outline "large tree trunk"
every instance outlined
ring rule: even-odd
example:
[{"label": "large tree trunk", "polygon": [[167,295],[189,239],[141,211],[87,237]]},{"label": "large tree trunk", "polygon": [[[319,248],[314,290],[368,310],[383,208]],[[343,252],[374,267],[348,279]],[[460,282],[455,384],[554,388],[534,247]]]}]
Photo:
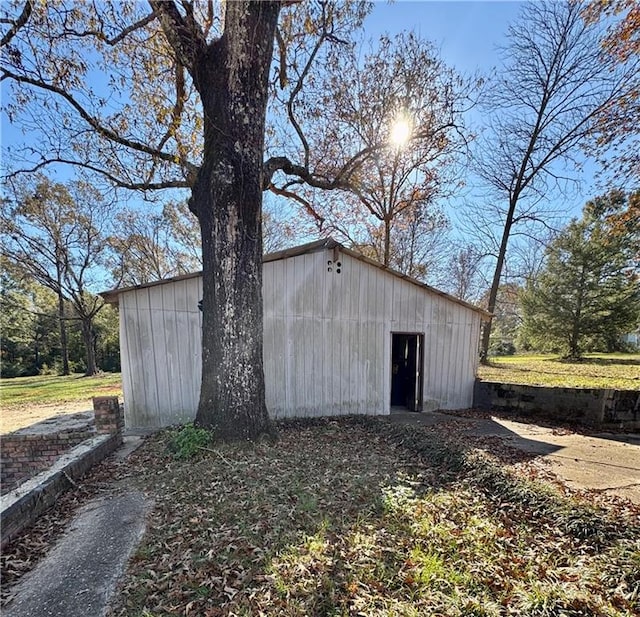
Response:
[{"label": "large tree trunk", "polygon": [[201,225],[203,269],[202,383],[196,424],[213,430],[217,438],[226,440],[254,438],[271,430],[265,402],[263,359],[262,240],[261,226],[263,149],[269,70],[280,3],[249,3],[230,2],[226,4],[225,33],[219,45],[209,48],[208,55],[196,67],[196,84],[202,98],[205,122],[204,159],[193,189],[190,207],[197,216]]},{"label": "large tree trunk", "polygon": [[[517,201],[517,197],[511,197],[504,228],[491,287],[487,309],[489,313],[493,314],[495,310],[497,297],[503,268],[505,260],[507,247],[513,222]],[[484,323],[481,342],[480,359],[481,363],[487,364],[489,356],[489,348],[492,325],[492,316],[490,320]]]},{"label": "large tree trunk", "polygon": [[81,318],[81,328],[85,352],[86,365],[85,376],[92,376],[97,374],[98,370],[96,361],[94,341],[94,336],[92,318]]}]

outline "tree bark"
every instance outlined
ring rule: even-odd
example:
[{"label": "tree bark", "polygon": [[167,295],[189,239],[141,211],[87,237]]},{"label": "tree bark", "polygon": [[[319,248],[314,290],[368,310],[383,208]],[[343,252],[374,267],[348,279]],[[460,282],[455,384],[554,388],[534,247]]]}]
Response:
[{"label": "tree bark", "polygon": [[96,361],[94,341],[94,336],[92,318],[81,318],[81,328],[85,350],[86,367],[85,376],[92,376],[97,374],[98,370]]},{"label": "tree bark", "polygon": [[68,354],[68,346],[66,326],[64,314],[64,299],[62,294],[58,294],[58,315],[59,325],[60,341],[62,361],[62,375],[66,376],[70,374]]},{"label": "tree bark", "polygon": [[584,288],[586,277],[586,265],[583,263],[581,267],[579,284],[577,302],[569,340],[569,358],[572,359],[577,360],[581,358],[580,343],[581,327],[583,298],[584,292]]},{"label": "tree bark", "polygon": [[385,266],[389,266],[390,258],[390,253],[391,237],[390,239],[391,231],[391,220],[384,218],[384,246],[383,263]]},{"label": "tree bark", "polygon": [[223,440],[250,439],[271,431],[265,400],[263,364],[262,237],[261,225],[263,156],[268,77],[280,4],[276,2],[230,2],[226,5],[225,34],[217,43],[209,46],[204,57],[199,58],[195,66],[194,81],[202,99],[205,123],[203,163],[194,184],[190,207],[199,219],[201,230],[203,267],[202,382],[196,424],[213,430],[216,437]]},{"label": "tree bark", "polygon": [[[487,309],[489,313],[494,314],[500,281],[505,259],[508,242],[513,221],[518,198],[513,196],[510,200],[509,209],[507,215],[504,228],[491,287]],[[490,338],[492,326],[492,316],[484,325],[482,336],[480,355],[480,360],[482,364],[488,363]]]}]

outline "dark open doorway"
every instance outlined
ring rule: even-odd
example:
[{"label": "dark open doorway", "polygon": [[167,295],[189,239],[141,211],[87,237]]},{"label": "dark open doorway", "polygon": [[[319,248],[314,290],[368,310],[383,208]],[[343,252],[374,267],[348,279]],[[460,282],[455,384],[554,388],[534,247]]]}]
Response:
[{"label": "dark open doorway", "polygon": [[424,335],[411,333],[392,333],[392,350],[391,365],[392,369],[391,384],[391,407],[403,407],[411,411],[421,411],[423,396],[423,349]]}]

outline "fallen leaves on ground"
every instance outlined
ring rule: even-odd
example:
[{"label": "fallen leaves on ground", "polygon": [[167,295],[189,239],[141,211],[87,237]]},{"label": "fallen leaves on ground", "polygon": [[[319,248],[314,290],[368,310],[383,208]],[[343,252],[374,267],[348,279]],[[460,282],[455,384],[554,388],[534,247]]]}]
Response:
[{"label": "fallen leaves on ground", "polygon": [[[375,418],[291,422],[281,427],[277,443],[220,445],[188,461],[177,461],[166,450],[166,433],[153,438],[131,457],[131,478],[156,501],[145,538],[134,555],[112,611],[112,616],[228,615],[634,615],[640,608],[640,508],[593,493],[578,494],[550,482],[551,475],[531,459],[491,440],[463,437],[449,425],[434,427],[396,426]],[[486,452],[501,447],[499,459]]]}]

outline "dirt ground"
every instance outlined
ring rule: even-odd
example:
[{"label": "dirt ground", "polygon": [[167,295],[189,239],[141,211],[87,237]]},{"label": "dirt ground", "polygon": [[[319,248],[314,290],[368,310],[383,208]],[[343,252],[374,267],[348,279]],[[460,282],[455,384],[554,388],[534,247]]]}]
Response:
[{"label": "dirt ground", "polygon": [[92,404],[91,400],[40,405],[7,406],[1,405],[0,422],[0,434],[6,434],[58,415],[65,415],[92,410]]}]

